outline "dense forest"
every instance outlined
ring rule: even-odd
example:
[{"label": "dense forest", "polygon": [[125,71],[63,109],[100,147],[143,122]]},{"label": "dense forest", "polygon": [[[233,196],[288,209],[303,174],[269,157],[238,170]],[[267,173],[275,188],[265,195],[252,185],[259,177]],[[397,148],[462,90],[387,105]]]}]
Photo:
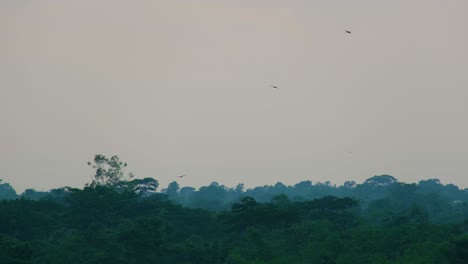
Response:
[{"label": "dense forest", "polygon": [[94,171],[94,180],[81,188],[64,187],[45,191],[28,189],[19,195],[10,184],[0,181],[0,263],[69,263],[275,263],[468,263],[468,189],[461,189],[451,184],[444,185],[437,179],[423,180],[416,184],[401,183],[391,175],[374,176],[359,184],[349,181],[340,186],[325,183],[305,181],[289,186],[279,182],[273,186],[264,186],[244,190],[242,183],[231,189],[215,182],[197,189],[190,187],[180,188],[176,180],[158,192],[159,182],[152,178],[137,179],[130,173],[125,173],[126,164],[116,156],[109,158],[97,154],[92,162],[87,163]]}]

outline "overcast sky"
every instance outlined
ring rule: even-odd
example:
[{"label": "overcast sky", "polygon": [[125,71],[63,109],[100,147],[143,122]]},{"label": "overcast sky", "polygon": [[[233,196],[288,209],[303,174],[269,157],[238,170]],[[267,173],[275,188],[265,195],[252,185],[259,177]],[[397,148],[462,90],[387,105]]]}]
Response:
[{"label": "overcast sky", "polygon": [[258,0],[212,1],[148,0],[86,0],[74,1],[52,0],[0,0],[0,177],[21,192],[26,188],[46,189],[64,186],[82,187],[94,172],[85,164],[97,154],[118,155],[138,177],[154,177],[164,187],[178,175],[187,174],[179,183],[183,186],[199,187],[215,181],[231,187],[243,182],[248,187],[277,183],[294,184],[302,180],[325,181],[341,184],[346,180],[362,181],[374,175],[389,174],[405,182],[417,182],[422,179],[439,178],[443,182],[468,187],[468,3],[464,0]]}]

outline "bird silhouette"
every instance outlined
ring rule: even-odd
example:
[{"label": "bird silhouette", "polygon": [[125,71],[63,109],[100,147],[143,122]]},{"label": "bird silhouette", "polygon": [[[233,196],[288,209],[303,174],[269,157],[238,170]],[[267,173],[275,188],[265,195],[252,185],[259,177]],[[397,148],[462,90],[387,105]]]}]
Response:
[{"label": "bird silhouette", "polygon": [[185,175],[184,175],[180,175],[176,177],[181,178],[185,177]]},{"label": "bird silhouette", "polygon": [[351,31],[349,30],[345,30],[344,29],[345,33],[351,34]]},{"label": "bird silhouette", "polygon": [[272,85],[270,86],[273,88],[278,89],[278,86]]}]

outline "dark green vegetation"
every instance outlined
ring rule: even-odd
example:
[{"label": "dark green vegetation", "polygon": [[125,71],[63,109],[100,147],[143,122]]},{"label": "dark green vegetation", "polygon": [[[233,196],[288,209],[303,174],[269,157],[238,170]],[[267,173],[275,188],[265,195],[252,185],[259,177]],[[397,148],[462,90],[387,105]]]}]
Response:
[{"label": "dark green vegetation", "polygon": [[190,187],[180,188],[176,181],[157,193],[158,181],[152,178],[136,179],[122,171],[127,165],[114,157],[109,159],[99,154],[90,166],[96,171],[93,182],[81,189],[67,187],[44,192],[28,189],[19,197],[9,184],[0,182],[0,237],[0,263],[61,263],[89,263],[318,263],[468,263],[468,192],[453,185],[443,185],[437,180],[422,181],[417,184],[404,184],[387,175],[373,177],[361,184],[350,182],[338,187],[325,183],[302,182],[292,186],[279,184],[246,190],[240,185],[233,189],[214,183],[196,190]]}]

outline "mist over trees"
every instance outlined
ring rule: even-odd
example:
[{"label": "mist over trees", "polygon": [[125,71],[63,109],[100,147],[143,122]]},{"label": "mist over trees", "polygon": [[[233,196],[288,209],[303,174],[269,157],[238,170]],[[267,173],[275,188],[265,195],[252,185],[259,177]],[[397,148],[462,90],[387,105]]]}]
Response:
[{"label": "mist over trees", "polygon": [[0,180],[0,199],[15,199],[17,196],[16,190],[8,183],[5,183],[1,178]]},{"label": "mist over trees", "polygon": [[199,188],[181,187],[176,180],[158,192],[159,182],[152,178],[136,178],[126,171],[127,164],[115,156],[109,158],[96,154],[94,161],[87,164],[94,170],[93,180],[82,188],[63,187],[46,191],[28,189],[18,195],[11,185],[0,180],[0,263],[233,263],[465,263],[468,259],[468,191],[451,184],[444,185],[437,179],[430,179],[410,184],[399,182],[395,177],[388,175],[373,176],[360,184],[349,180],[340,186],[320,182],[304,181],[290,186],[280,183],[245,189],[242,183],[232,189],[216,182]]},{"label": "mist over trees", "polygon": [[[399,182],[395,177],[388,175],[374,176],[359,184],[349,181],[340,186],[332,185],[328,182],[324,183],[314,183],[310,181],[303,181],[296,184],[287,186],[280,182],[273,185],[266,185],[244,190],[243,184],[239,184],[234,188],[230,188],[216,182],[198,189],[187,186],[181,188],[178,182],[174,181],[158,192],[159,183],[156,179],[150,178],[139,179],[129,178],[125,181],[113,179],[109,176],[107,181],[100,175],[100,182],[93,182],[87,187],[105,186],[135,192],[141,195],[164,194],[171,202],[187,207],[204,209],[214,211],[222,211],[229,210],[232,205],[244,197],[251,197],[262,203],[269,202],[278,195],[284,195],[293,202],[308,201],[326,196],[349,197],[359,202],[361,209],[369,213],[375,221],[386,221],[389,217],[413,210],[417,208],[425,215],[426,220],[436,223],[446,223],[455,222],[467,214],[468,206],[468,189],[461,189],[452,184],[443,184],[437,179],[430,179],[410,184]],[[0,199],[10,199],[23,198],[35,200],[51,197],[59,197],[64,195],[62,188],[54,189],[47,191],[39,191],[32,189],[27,189],[22,193],[18,195],[10,183],[0,182]]]}]

